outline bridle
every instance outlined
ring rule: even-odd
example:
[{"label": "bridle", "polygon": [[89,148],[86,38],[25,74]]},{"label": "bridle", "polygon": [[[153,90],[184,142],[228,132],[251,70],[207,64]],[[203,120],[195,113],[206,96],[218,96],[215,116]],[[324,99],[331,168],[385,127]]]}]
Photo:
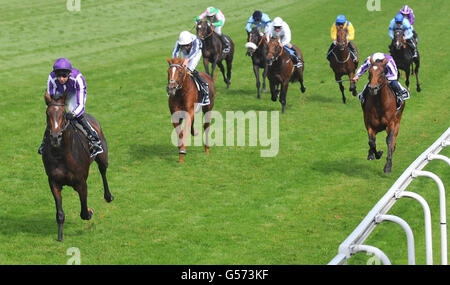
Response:
[{"label": "bridle", "polygon": [[182,87],[182,83],[184,82],[187,75],[187,73],[185,69],[186,68],[179,64],[170,64],[169,68],[175,67],[177,71],[181,69],[181,74],[182,72],[183,76],[182,80],[178,82],[171,78],[170,80],[169,78],[169,84],[173,84],[175,83],[177,84],[175,88],[177,89],[175,90],[180,90]]},{"label": "bridle", "polygon": [[386,85],[387,81],[387,80],[386,76],[384,72],[384,67],[379,65],[378,65],[375,67],[382,68],[383,70],[381,74],[383,81],[383,82],[377,85],[372,87],[369,82],[368,87],[371,91],[373,93],[368,95],[377,95],[382,88]]},{"label": "bridle", "polygon": [[[200,37],[200,40],[204,40],[210,37],[214,32],[214,26],[211,26],[210,22],[205,22],[206,26],[207,24],[207,28],[209,27],[211,28],[211,32],[209,34],[208,32],[206,36],[202,35],[202,37]],[[197,28],[199,25],[200,24],[197,24]]]},{"label": "bridle", "polygon": [[[62,134],[67,128],[70,124],[71,123],[70,120],[66,120],[65,115],[64,117],[65,124],[64,126],[61,130],[59,134],[57,135],[62,135]],[[48,107],[53,106],[61,107],[65,107],[67,105],[64,103],[52,103],[48,104]]]},{"label": "bridle", "polygon": [[[278,59],[282,54],[284,50],[284,46],[281,46],[281,45],[278,41],[277,39],[277,46],[280,47],[280,51],[277,55],[273,54],[271,58],[272,62],[274,62],[278,60]],[[268,55],[271,53],[268,51],[267,55]],[[270,41],[269,42],[270,44]]]}]

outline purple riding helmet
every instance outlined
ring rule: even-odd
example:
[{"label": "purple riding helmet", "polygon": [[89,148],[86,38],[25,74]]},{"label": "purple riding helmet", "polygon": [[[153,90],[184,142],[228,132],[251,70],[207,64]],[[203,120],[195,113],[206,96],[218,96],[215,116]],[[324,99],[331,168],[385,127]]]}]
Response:
[{"label": "purple riding helmet", "polygon": [[70,71],[72,70],[72,66],[70,62],[67,58],[60,58],[56,60],[53,66],[53,71],[60,70],[65,70]]}]

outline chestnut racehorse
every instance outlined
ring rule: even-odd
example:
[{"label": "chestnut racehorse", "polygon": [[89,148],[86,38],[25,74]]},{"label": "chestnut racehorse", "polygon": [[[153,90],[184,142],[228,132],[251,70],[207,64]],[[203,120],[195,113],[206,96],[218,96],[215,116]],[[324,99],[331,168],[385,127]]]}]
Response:
[{"label": "chestnut racehorse", "polygon": [[[248,35],[247,44],[246,43],[247,51],[247,55],[251,56],[254,74],[255,74],[257,91],[257,98],[260,99],[260,92],[266,92],[266,80],[268,68],[266,59],[268,48],[267,43],[264,39],[264,35],[257,27],[253,27],[251,31]],[[262,90],[260,89],[261,85],[260,76],[260,69],[263,69],[262,76]]]},{"label": "chestnut racehorse", "polygon": [[355,71],[358,65],[358,62],[355,64],[351,58],[350,51],[348,46],[347,35],[345,30],[342,26],[338,26],[337,33],[336,44],[335,48],[331,51],[332,55],[330,58],[330,66],[333,70],[335,75],[335,79],[339,86],[340,90],[342,94],[342,98],[344,105],[346,102],[346,98],[344,92],[344,87],[342,83],[342,76],[348,75],[350,80],[350,87],[349,91],[352,91],[353,96],[357,96],[356,86],[352,79],[355,75]]},{"label": "chestnut racehorse", "polygon": [[386,130],[387,135],[386,140],[388,148],[388,154],[384,170],[385,173],[391,173],[392,165],[392,158],[396,145],[396,141],[400,126],[401,117],[405,106],[405,102],[403,102],[399,110],[396,110],[396,98],[388,83],[385,73],[387,58],[380,62],[374,62],[371,57],[371,66],[369,70],[369,83],[367,87],[369,90],[369,94],[362,106],[364,115],[365,126],[368,132],[369,142],[368,160],[379,159],[381,158],[383,151],[376,151],[376,133]]},{"label": "chestnut racehorse", "polygon": [[[230,37],[226,35],[222,35],[228,38],[230,45],[230,51],[224,54],[223,51],[224,47],[219,35],[214,32],[214,27],[212,23],[206,20],[196,22],[197,37],[202,41],[202,52],[204,68],[207,74],[214,78],[214,72],[216,64],[220,69],[225,83],[228,89],[231,82],[231,74],[232,64],[234,53],[234,44]],[[222,60],[225,60],[227,68],[226,76],[224,65],[222,64]],[[211,63],[211,73],[209,73],[209,63]]]},{"label": "chestnut racehorse", "polygon": [[114,198],[110,193],[106,176],[106,172],[108,165],[108,150],[106,140],[99,123],[95,118],[86,113],[84,115],[89,121],[98,134],[104,151],[94,158],[90,158],[89,145],[88,140],[74,124],[73,122],[66,119],[66,93],[61,96],[52,98],[46,95],[47,110],[46,108],[47,124],[46,137],[42,157],[43,162],[48,178],[49,183],[56,205],[56,218],[58,226],[58,241],[62,241],[63,235],[63,227],[65,216],[62,206],[62,197],[61,193],[63,185],[68,185],[73,187],[78,192],[81,205],[81,211],[80,215],[83,220],[90,220],[93,214],[94,210],[87,207],[87,181],[90,165],[95,159],[102,177],[104,189],[104,198],[107,202],[111,202]]},{"label": "chestnut racehorse", "polygon": [[[268,77],[270,85],[271,97],[272,101],[276,101],[279,93],[279,100],[282,106],[282,115],[284,113],[289,82],[299,81],[301,86],[301,92],[304,93],[306,89],[303,84],[304,61],[301,67],[294,67],[294,65],[289,52],[280,44],[280,37],[275,38],[271,38],[268,43],[267,64],[268,62]],[[295,46],[293,46],[302,60],[303,62],[303,56],[300,50]]]},{"label": "chestnut racehorse", "polygon": [[[178,139],[179,159],[180,164],[184,162],[183,155],[186,155],[186,148],[185,141],[188,133],[190,129],[192,136],[198,135],[194,128],[194,113],[200,98],[193,76],[189,74],[186,66],[188,59],[177,58],[167,59],[169,65],[167,90],[169,97],[169,107],[172,117],[172,123],[177,132]],[[208,84],[209,88],[209,94],[210,104],[201,107],[205,117],[204,121],[205,139],[205,151],[208,155],[210,147],[208,141],[208,135],[211,116],[211,110],[213,109],[216,90],[215,89],[213,81],[211,77],[205,73],[199,72]],[[184,118],[185,122],[184,130],[181,130],[181,125]]]}]

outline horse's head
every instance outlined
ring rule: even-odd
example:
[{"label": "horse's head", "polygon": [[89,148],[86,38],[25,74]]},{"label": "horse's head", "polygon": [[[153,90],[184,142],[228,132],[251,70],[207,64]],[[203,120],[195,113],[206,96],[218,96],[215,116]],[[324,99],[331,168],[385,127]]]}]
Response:
[{"label": "horse's head", "polygon": [[374,62],[372,58],[370,59],[371,65],[371,66],[369,70],[369,82],[368,86],[370,95],[377,95],[383,86],[387,83],[387,79],[385,73],[385,71],[387,60],[385,57],[383,61],[378,61]]},{"label": "horse's head", "polygon": [[402,29],[395,29],[394,31],[394,35],[393,44],[394,48],[398,50],[403,49],[401,48],[405,46],[405,41],[406,41],[404,37],[404,33]]},{"label": "horse's head", "polygon": [[214,31],[214,28],[210,21],[202,20],[204,21],[198,21],[196,24],[197,38],[201,39],[199,40],[204,40],[210,36],[211,36]]},{"label": "horse's head", "polygon": [[49,130],[49,134],[50,142],[53,147],[60,147],[62,139],[62,135],[64,131],[67,127],[68,123],[66,123],[66,106],[65,102],[67,93],[65,93],[61,95],[55,95],[52,97],[46,95],[45,99],[47,104],[46,114],[47,120],[47,129]]},{"label": "horse's head", "polygon": [[280,38],[279,36],[275,38],[271,38],[269,42],[267,43],[268,47],[268,50],[266,58],[267,60],[268,65],[271,66],[273,62],[277,60],[280,55],[282,54],[283,50],[283,48],[280,42]]},{"label": "horse's head", "polygon": [[348,44],[347,37],[347,33],[343,26],[338,26],[337,30],[336,45],[340,51],[344,50],[345,48]]},{"label": "horse's head", "polygon": [[247,54],[248,56],[252,56],[253,54],[262,42],[263,38],[263,34],[257,27],[253,27],[251,31],[248,35],[248,37],[247,42],[245,46],[247,49]]},{"label": "horse's head", "polygon": [[176,93],[176,91],[182,88],[183,84],[185,78],[187,73],[186,66],[188,60],[186,57],[185,59],[179,58],[174,58],[172,59],[167,59],[168,63],[169,63],[168,76],[168,83],[166,89],[168,93],[169,96],[174,96]]}]

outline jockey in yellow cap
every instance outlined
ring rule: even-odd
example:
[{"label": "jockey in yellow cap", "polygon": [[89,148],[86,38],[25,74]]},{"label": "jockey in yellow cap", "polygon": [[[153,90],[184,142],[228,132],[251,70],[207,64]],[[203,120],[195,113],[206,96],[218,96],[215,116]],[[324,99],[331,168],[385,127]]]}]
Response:
[{"label": "jockey in yellow cap", "polygon": [[352,59],[355,64],[359,61],[358,56],[357,50],[353,42],[352,41],[354,40],[355,36],[355,31],[354,27],[350,21],[348,21],[344,15],[338,15],[336,19],[335,23],[332,24],[330,34],[333,41],[327,53],[327,59],[330,60],[330,56],[333,49],[336,47],[337,29],[338,26],[342,25],[345,30],[346,30],[347,34],[348,45]]}]

